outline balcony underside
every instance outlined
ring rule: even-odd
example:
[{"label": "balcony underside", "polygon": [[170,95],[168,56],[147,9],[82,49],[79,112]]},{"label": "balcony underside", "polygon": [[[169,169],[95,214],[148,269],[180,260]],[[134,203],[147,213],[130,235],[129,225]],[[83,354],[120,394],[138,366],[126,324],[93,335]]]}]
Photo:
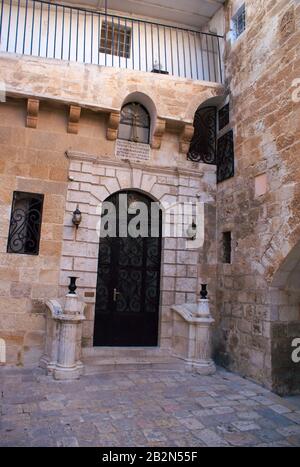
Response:
[{"label": "balcony underside", "polygon": [[210,98],[224,94],[224,86],[219,84],[201,81],[196,81],[157,74],[128,70],[49,59],[38,58],[0,52],[0,81],[3,91],[9,96],[41,99],[69,105],[75,104],[99,112],[109,113],[115,111],[120,111],[122,105],[129,94],[137,93],[145,96],[153,102],[156,116],[165,119],[170,126],[178,127],[185,123],[192,123],[198,106]]}]

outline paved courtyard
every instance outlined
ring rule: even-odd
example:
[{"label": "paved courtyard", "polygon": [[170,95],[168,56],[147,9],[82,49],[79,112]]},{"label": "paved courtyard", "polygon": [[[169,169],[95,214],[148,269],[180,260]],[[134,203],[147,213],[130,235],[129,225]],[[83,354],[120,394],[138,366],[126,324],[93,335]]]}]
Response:
[{"label": "paved courtyard", "polygon": [[292,400],[282,399],[256,384],[220,369],[215,376],[205,377],[182,372],[145,370],[111,373],[87,376],[76,382],[57,382],[45,376],[40,369],[32,370],[1,368],[0,373],[1,412],[0,446],[170,446],[194,447],[209,446],[300,446],[300,406]]}]

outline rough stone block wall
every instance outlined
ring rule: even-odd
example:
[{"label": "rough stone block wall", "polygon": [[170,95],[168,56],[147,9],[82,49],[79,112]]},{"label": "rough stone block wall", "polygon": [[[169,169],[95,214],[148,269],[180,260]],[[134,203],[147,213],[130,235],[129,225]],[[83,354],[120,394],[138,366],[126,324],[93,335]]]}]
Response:
[{"label": "rough stone block wall", "polygon": [[[267,1],[246,1],[246,31],[233,43],[228,39],[225,52],[226,84],[231,100],[231,117],[235,138],[235,177],[218,185],[217,206],[219,253],[218,284],[217,298],[221,322],[217,356],[220,363],[235,371],[253,378],[281,392],[290,390],[299,383],[300,366],[292,365],[289,357],[291,334],[299,332],[299,314],[295,316],[294,307],[299,307],[299,301],[293,304],[285,297],[286,315],[282,324],[273,306],[279,306],[270,289],[284,259],[300,239],[299,206],[300,178],[298,157],[300,150],[300,106],[294,82],[300,78],[299,44],[300,40],[300,2],[287,0]],[[233,264],[222,264],[222,235],[223,231],[232,231]],[[226,32],[230,27],[230,18],[236,7],[237,1],[229,1],[226,7]],[[284,383],[284,371],[279,374],[278,369],[289,366],[291,372],[288,383]],[[288,284],[282,283],[280,288],[285,288]]]}]

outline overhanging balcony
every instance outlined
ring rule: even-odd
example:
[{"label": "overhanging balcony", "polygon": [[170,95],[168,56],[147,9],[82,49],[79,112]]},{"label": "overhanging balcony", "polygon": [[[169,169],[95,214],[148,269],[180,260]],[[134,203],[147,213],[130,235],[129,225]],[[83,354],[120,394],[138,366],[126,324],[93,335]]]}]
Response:
[{"label": "overhanging balcony", "polygon": [[223,37],[216,35],[144,20],[114,15],[36,0],[1,0],[0,23],[0,50],[4,52],[92,64],[122,68],[140,71],[167,74],[182,78],[222,83],[222,61]]}]

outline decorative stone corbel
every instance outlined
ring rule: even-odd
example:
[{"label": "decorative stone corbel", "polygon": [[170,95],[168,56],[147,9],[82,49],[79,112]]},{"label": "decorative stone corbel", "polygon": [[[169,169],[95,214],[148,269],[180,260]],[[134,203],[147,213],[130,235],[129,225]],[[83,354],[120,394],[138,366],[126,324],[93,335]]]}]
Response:
[{"label": "decorative stone corbel", "polygon": [[190,146],[190,144],[194,134],[194,126],[191,124],[186,123],[183,128],[180,134],[179,139],[179,152],[185,154],[187,154]]},{"label": "decorative stone corbel", "polygon": [[27,101],[27,113],[26,126],[30,128],[37,128],[38,115],[39,109],[39,100],[37,99],[33,99],[29,98]]},{"label": "decorative stone corbel", "polygon": [[68,124],[67,132],[70,133],[74,134],[78,134],[79,126],[79,122],[81,111],[81,107],[79,106],[74,105],[70,105],[69,119]]},{"label": "decorative stone corbel", "polygon": [[166,128],[166,120],[158,117],[156,123],[152,138],[151,144],[151,148],[154,149],[160,149],[163,135],[164,135]]},{"label": "decorative stone corbel", "polygon": [[114,111],[110,113],[108,122],[107,131],[107,139],[111,141],[115,141],[117,139],[119,123],[120,121],[120,112],[116,111]]}]

